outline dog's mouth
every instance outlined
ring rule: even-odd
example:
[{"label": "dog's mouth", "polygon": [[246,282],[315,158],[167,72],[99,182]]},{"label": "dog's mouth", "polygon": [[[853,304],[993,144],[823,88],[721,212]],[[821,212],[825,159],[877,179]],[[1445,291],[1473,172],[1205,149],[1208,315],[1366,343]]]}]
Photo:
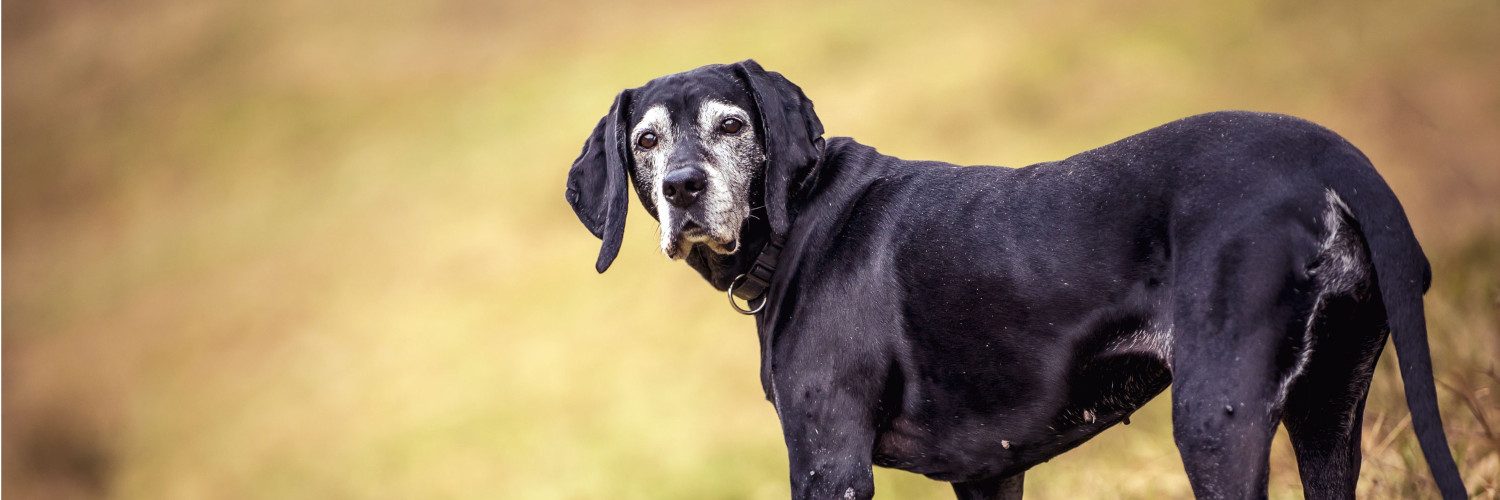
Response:
[{"label": "dog's mouth", "polygon": [[730,235],[716,234],[692,220],[686,220],[678,228],[667,235],[664,239],[663,251],[672,259],[684,259],[695,245],[701,245],[716,253],[723,254],[731,254],[738,250],[739,243],[736,237]]}]

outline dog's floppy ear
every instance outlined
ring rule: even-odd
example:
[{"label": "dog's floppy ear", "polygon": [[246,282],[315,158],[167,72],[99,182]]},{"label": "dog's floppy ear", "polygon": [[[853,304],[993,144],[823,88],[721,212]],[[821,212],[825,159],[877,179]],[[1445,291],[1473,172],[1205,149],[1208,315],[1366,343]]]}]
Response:
[{"label": "dog's floppy ear", "polygon": [[615,259],[622,243],[628,206],[627,184],[628,154],[626,150],[627,120],[630,92],[626,89],[617,96],[607,115],[602,118],[585,144],[580,155],[573,164],[569,172],[565,197],[583,224],[596,236],[603,240],[595,269],[602,274]]},{"label": "dog's floppy ear", "polygon": [[752,59],[733,64],[734,71],[748,84],[757,108],[766,157],[764,188],[765,202],[772,229],[777,234],[786,235],[790,223],[789,204],[791,199],[815,174],[824,153],[823,127],[813,109],[813,104],[803,93],[801,89],[778,73],[766,71]]}]

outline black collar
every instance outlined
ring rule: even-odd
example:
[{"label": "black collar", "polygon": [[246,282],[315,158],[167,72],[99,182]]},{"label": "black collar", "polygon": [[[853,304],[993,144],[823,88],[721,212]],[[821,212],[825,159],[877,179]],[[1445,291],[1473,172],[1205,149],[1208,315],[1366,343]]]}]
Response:
[{"label": "black collar", "polygon": [[[784,242],[781,237],[773,233],[750,269],[732,280],[728,289],[731,306],[738,312],[748,315],[752,315],[761,311],[767,302],[765,295],[775,271]],[[745,300],[754,309],[743,309],[734,301],[735,296]],[[759,304],[755,303],[759,298]]]}]

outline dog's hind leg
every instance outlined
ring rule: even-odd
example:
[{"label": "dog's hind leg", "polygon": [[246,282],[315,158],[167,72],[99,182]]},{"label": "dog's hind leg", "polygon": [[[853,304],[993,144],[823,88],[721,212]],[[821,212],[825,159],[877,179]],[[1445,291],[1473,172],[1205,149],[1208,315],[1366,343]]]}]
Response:
[{"label": "dog's hind leg", "polygon": [[1362,418],[1364,406],[1374,369],[1387,338],[1386,311],[1376,286],[1367,245],[1355,228],[1357,223],[1345,212],[1337,198],[1332,198],[1324,219],[1326,235],[1317,264],[1310,270],[1318,295],[1306,321],[1305,336],[1307,363],[1296,376],[1283,382],[1285,398],[1283,422],[1286,426],[1296,455],[1306,497],[1310,499],[1354,499],[1360,466]]},{"label": "dog's hind leg", "polygon": [[1314,297],[1305,270],[1316,255],[1315,238],[1281,227],[1245,227],[1225,237],[1208,252],[1183,251],[1175,264],[1172,303],[1174,341],[1172,348],[1173,383],[1172,390],[1174,436],[1196,498],[1266,498],[1270,445],[1281,416],[1280,400],[1281,382],[1299,369],[1306,315]]},{"label": "dog's hind leg", "polygon": [[1363,410],[1374,368],[1387,337],[1381,320],[1386,316],[1378,300],[1361,303],[1348,297],[1328,301],[1311,323],[1313,342],[1312,355],[1304,373],[1293,383],[1287,396],[1283,420],[1295,451],[1306,499],[1353,499],[1360,469],[1361,453],[1360,445]]},{"label": "dog's hind leg", "polygon": [[968,482],[952,483],[958,500],[1020,500],[1022,497],[1024,473],[1019,473],[1008,477],[1000,477]]}]

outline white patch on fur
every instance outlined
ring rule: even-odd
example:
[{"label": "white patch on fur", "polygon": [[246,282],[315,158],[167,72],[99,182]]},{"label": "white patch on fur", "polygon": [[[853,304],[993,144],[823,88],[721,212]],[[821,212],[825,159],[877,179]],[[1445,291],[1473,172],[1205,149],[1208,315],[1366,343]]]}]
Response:
[{"label": "white patch on fur", "polygon": [[1172,358],[1172,351],[1173,331],[1170,323],[1152,321],[1140,330],[1115,339],[1106,347],[1107,351],[1117,353],[1138,353],[1150,355],[1156,357],[1170,370]]},{"label": "white patch on fur", "polygon": [[1369,266],[1358,238],[1352,233],[1352,229],[1343,225],[1344,217],[1351,216],[1352,212],[1342,199],[1330,188],[1324,193],[1329,206],[1323,216],[1325,228],[1328,232],[1320,252],[1320,261],[1317,271],[1320,282],[1325,288],[1325,293],[1333,293],[1337,294],[1357,292],[1360,285],[1369,279]]},{"label": "white patch on fur", "polygon": [[[1106,345],[1105,352],[1111,355],[1133,354],[1150,356],[1158,359],[1170,374],[1172,370],[1172,353],[1173,331],[1170,323],[1153,320],[1140,329],[1112,340]],[[1121,408],[1138,406],[1144,402],[1124,399],[1124,394],[1141,393],[1149,389],[1142,386],[1151,382],[1146,379],[1127,376],[1120,387],[1124,391],[1104,396],[1096,403],[1097,407]],[[1070,419],[1091,424],[1093,417],[1090,412],[1086,411],[1079,418],[1069,415]]]},{"label": "white patch on fur", "polygon": [[[740,229],[752,211],[749,198],[751,183],[765,158],[749,111],[722,101],[703,101],[693,119],[695,123],[673,123],[671,111],[664,105],[653,106],[642,113],[640,121],[633,127],[630,139],[638,187],[651,198],[660,226],[660,248],[670,259],[685,258],[693,245],[700,244],[717,253],[728,254],[738,250]],[[692,167],[703,169],[707,182],[695,205],[686,210],[672,206],[663,191],[662,181],[671,170]],[[672,165],[673,152],[690,141],[701,141],[703,155],[692,160],[692,164]],[[739,119],[744,125],[736,134],[720,132],[720,124],[727,118]],[[654,148],[642,149],[637,145],[640,137],[648,131],[658,136]],[[682,228],[691,220],[703,231],[683,234]]]},{"label": "white patch on fur", "polygon": [[[664,105],[652,106],[644,111],[629,138],[637,185],[652,201],[659,222],[660,248],[670,259],[685,258],[693,245],[700,244],[717,253],[729,254],[738,250],[740,229],[752,212],[750,193],[751,183],[765,159],[750,112],[723,101],[703,101],[693,119],[695,123],[673,123],[671,111]],[[662,181],[670,170],[691,167],[701,168],[707,176],[706,185],[696,204],[686,211],[672,205],[663,191]],[[694,164],[672,165],[673,152],[690,141],[701,141],[703,156],[692,160]],[[739,119],[744,125],[736,134],[720,132],[720,124],[727,118]],[[657,144],[649,150],[638,147],[639,137],[648,132],[656,134]],[[683,235],[682,229],[690,220],[703,230]]]},{"label": "white patch on fur", "polygon": [[1315,283],[1317,294],[1304,327],[1302,348],[1290,372],[1279,382],[1277,402],[1278,406],[1284,402],[1293,384],[1304,372],[1311,358],[1314,340],[1314,328],[1328,296],[1358,292],[1359,285],[1368,279],[1368,265],[1356,237],[1350,232],[1354,229],[1345,226],[1344,219],[1353,213],[1335,191],[1328,189],[1324,193],[1327,206],[1322,215],[1323,228],[1326,233],[1318,254],[1318,260],[1310,275]]},{"label": "white patch on fur", "polygon": [[[708,185],[698,202],[706,220],[697,222],[708,232],[707,236],[695,240],[711,242],[710,248],[719,253],[733,253],[738,245],[737,238],[742,224],[750,215],[751,210],[749,196],[750,186],[755,170],[765,160],[748,111],[723,101],[704,101],[698,110],[697,129],[706,153],[703,166],[708,176]],[[729,117],[739,120],[743,125],[737,133],[727,134],[720,131],[720,124]]]},{"label": "white patch on fur", "polygon": [[[629,147],[633,154],[637,167],[635,171],[639,183],[648,187],[656,209],[661,228],[672,227],[670,204],[661,189],[661,181],[665,176],[676,135],[667,108],[661,104],[647,109],[633,129],[629,138]],[[656,135],[657,143],[652,149],[641,149],[638,145],[639,139],[648,132]],[[677,258],[668,252],[669,238],[668,231],[662,230],[660,237],[662,250],[670,257]]]}]

